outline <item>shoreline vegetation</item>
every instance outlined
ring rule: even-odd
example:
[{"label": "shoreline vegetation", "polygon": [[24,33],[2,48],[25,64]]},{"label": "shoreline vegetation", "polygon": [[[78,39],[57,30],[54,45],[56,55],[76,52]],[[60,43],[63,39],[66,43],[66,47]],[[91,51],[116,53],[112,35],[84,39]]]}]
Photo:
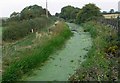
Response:
[{"label": "shoreline vegetation", "polygon": [[37,48],[34,49],[29,52],[26,53],[26,52],[22,54],[23,57],[23,55],[25,56],[20,59],[14,61],[8,66],[10,67],[7,67],[3,74],[3,76],[2,80],[5,81],[16,81],[21,78],[21,76],[28,72],[34,68],[38,65],[39,65],[48,59],[49,56],[56,50],[61,48],[61,47],[70,36],[72,36],[72,34],[69,28],[68,29],[68,24],[67,26],[64,22],[60,22],[56,25],[55,30],[53,33],[55,35],[53,36],[52,37],[50,40],[46,40],[46,42],[42,43],[42,45],[37,47]]},{"label": "shoreline vegetation", "polygon": [[[49,18],[46,17],[46,9],[41,7],[42,6],[34,5],[28,6],[24,8],[21,12],[14,12],[9,16],[11,17],[3,20],[2,21],[2,36],[3,40],[2,45],[2,50],[3,54],[2,59],[2,81],[14,82],[19,80],[26,74],[31,71],[38,66],[42,66],[42,62],[43,63],[47,60],[49,56],[57,50],[58,50],[64,45],[66,40],[70,38],[72,36],[72,32],[70,31],[69,27],[65,22],[61,21],[60,21],[56,24],[54,23],[56,20],[63,20],[67,22],[74,23],[75,23],[83,27],[84,31],[84,32],[88,32],[91,34],[93,46],[92,47],[85,58],[86,59],[81,65],[77,72],[68,79],[71,81],[117,81],[119,80],[118,76],[119,62],[120,58],[118,54],[120,53],[118,45],[120,42],[119,43],[119,38],[116,30],[106,25],[98,23],[97,20],[101,18],[105,18],[100,10],[101,9],[95,5],[97,4],[90,3],[85,5],[81,8],[76,8],[72,6],[66,6],[61,9],[61,13],[56,13],[53,17],[48,10],[48,14]],[[37,32],[37,37],[36,35]]]},{"label": "shoreline vegetation", "polygon": [[71,81],[87,81],[85,80],[94,81],[117,81],[118,79],[118,60],[119,60],[117,52],[118,52],[118,48],[117,43],[118,45],[117,37],[118,39],[117,31],[113,29],[112,28],[101,24],[96,22],[97,21],[89,21],[91,22],[87,22],[80,25],[84,28],[84,31],[90,32],[91,36],[93,40],[93,45],[91,49],[89,51],[87,56],[86,57],[86,61],[83,62],[81,66],[74,75],[73,75],[68,79]]}]

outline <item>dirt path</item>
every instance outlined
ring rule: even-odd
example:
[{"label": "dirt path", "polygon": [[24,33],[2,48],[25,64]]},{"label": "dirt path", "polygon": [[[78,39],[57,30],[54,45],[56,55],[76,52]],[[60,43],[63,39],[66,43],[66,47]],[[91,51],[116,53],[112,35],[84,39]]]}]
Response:
[{"label": "dirt path", "polygon": [[68,23],[69,26],[72,31],[74,31],[74,36],[73,36],[68,40],[63,48],[52,55],[51,56],[48,61],[45,62],[43,66],[38,69],[37,69],[29,76],[25,76],[24,75],[23,80],[28,81],[67,81],[67,79],[68,79],[70,75],[74,74],[76,69],[80,66],[81,62],[82,62],[86,59],[83,58],[87,55],[88,50],[91,48],[92,43],[91,38],[89,33],[85,32],[82,31],[84,30],[80,27],[74,24],[72,24]]}]

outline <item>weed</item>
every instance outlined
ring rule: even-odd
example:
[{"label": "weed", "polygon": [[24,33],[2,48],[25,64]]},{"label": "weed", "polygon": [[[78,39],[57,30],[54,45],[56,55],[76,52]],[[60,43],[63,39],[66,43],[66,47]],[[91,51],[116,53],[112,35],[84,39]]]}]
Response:
[{"label": "weed", "polygon": [[23,57],[18,60],[14,60],[13,63],[10,64],[9,67],[8,66],[3,74],[3,79],[1,80],[6,81],[16,81],[21,78],[21,76],[25,74],[42,63],[47,60],[50,55],[56,50],[60,48],[65,42],[65,40],[69,38],[72,34],[68,27],[65,23],[61,22],[63,23],[61,23],[58,25],[60,29],[59,33],[53,37],[51,38],[53,39],[48,40],[40,46],[39,46],[35,49],[30,51],[32,51],[31,55],[29,52],[25,53],[24,53],[21,55],[25,57]]},{"label": "weed", "polygon": [[[114,59],[115,58],[111,58],[109,61],[106,57],[106,53],[105,49],[110,46],[112,45],[110,44],[115,45],[107,50],[107,51],[116,52],[113,50],[118,48],[119,47],[115,46],[117,43],[115,39],[117,38],[117,33],[116,35],[115,30],[112,30],[112,28],[104,26],[100,24],[93,21],[89,22],[82,24],[83,27],[85,31],[91,32],[90,33],[93,40],[93,45],[91,49],[89,51],[86,58],[86,61],[83,62],[81,68],[80,66],[80,70],[77,72],[81,72],[79,73],[78,73],[71,77],[70,80],[82,80],[87,81],[85,80],[94,81],[106,81],[106,80],[108,81],[114,79],[118,80],[116,78],[116,74],[112,75],[114,74],[110,74],[110,71],[114,71],[113,72],[115,71],[111,69],[113,66],[117,65],[117,64]],[[108,40],[108,38],[111,34],[112,40]],[[114,64],[114,65],[112,64],[113,62]],[[111,67],[110,65],[111,63]],[[113,75],[113,77],[111,76]]]}]

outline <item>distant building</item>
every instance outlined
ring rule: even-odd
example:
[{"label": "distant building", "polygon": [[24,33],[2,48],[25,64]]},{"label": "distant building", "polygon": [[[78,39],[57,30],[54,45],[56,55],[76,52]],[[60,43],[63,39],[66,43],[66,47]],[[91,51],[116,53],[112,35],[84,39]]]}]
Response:
[{"label": "distant building", "polygon": [[120,12],[120,0],[118,3],[118,12]]},{"label": "distant building", "polygon": [[107,19],[113,19],[118,17],[120,15],[118,14],[103,14],[103,16]]}]

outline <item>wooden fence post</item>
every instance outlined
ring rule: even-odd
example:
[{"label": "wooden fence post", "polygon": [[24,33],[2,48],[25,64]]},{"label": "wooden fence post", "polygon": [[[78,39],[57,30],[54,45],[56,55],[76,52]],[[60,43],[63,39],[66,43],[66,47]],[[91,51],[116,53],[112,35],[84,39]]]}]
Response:
[{"label": "wooden fence post", "polygon": [[118,27],[117,25],[118,30],[117,28],[118,32],[118,41],[119,41],[118,45],[120,48],[120,17],[119,15],[117,19],[118,23],[117,21],[118,25],[117,23]]}]

